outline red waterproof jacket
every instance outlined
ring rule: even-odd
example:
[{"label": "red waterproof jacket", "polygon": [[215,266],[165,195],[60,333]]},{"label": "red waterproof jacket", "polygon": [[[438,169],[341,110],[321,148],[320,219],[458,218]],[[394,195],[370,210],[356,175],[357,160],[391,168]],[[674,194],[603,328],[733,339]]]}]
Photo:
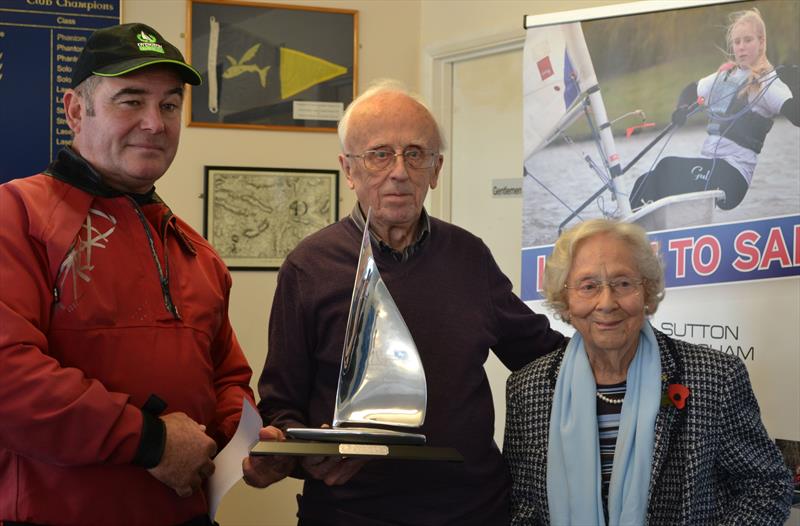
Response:
[{"label": "red waterproof jacket", "polygon": [[251,372],[229,322],[228,306],[231,275],[211,246],[156,197],[144,205],[103,185],[85,161],[71,150],[63,150],[46,173],[0,185],[0,492],[0,520],[69,525],[178,524],[209,512],[203,491],[184,499],[133,462],[142,437],[144,403],[153,393],[168,403],[165,413],[181,411],[205,426],[221,449],[232,435],[238,423],[243,396],[253,399],[249,384]]}]

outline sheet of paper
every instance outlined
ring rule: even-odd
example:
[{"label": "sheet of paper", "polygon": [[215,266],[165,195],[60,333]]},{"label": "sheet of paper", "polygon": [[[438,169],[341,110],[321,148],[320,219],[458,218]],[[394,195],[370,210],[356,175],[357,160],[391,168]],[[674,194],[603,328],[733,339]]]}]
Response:
[{"label": "sheet of paper", "polygon": [[244,458],[248,456],[251,449],[259,440],[259,431],[262,426],[262,420],[259,414],[248,399],[244,397],[241,419],[235,434],[227,445],[214,459],[215,471],[208,481],[209,515],[213,521],[220,503],[225,494],[243,477],[242,462]]}]

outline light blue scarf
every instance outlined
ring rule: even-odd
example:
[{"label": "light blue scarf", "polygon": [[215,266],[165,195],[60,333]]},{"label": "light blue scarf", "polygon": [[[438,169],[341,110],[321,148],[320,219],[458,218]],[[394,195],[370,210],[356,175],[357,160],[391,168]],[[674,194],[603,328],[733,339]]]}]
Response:
[{"label": "light blue scarf", "polygon": [[[547,463],[547,493],[551,524],[558,526],[565,525],[600,526],[605,524],[601,493],[601,471],[596,410],[596,384],[581,336],[576,332],[566,349],[555,388],[550,421]],[[620,417],[620,426],[615,450],[608,498],[609,526],[625,525],[640,526],[645,523],[654,439],[654,428],[661,397],[661,366],[657,342],[650,324],[646,321],[640,332],[639,345],[627,373],[627,387]]]}]

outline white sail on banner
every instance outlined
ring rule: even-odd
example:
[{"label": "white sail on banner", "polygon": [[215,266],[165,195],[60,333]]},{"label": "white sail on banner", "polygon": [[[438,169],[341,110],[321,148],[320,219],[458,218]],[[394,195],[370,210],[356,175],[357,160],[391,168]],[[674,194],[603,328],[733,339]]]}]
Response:
[{"label": "white sail on banner", "polygon": [[528,30],[523,56],[524,153],[525,159],[548,144],[557,132],[565,128],[581,113],[573,110],[586,94],[587,90],[597,85],[597,80],[585,39],[579,22],[532,28]]}]

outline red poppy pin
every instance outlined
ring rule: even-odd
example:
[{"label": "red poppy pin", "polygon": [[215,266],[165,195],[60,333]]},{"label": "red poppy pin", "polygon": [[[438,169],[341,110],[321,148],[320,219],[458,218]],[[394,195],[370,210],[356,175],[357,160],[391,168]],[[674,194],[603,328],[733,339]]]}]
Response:
[{"label": "red poppy pin", "polygon": [[688,397],[690,396],[691,392],[687,387],[681,384],[671,384],[667,386],[667,391],[662,399],[662,405],[666,405],[667,403],[671,403],[679,410],[685,409],[684,408]]}]

